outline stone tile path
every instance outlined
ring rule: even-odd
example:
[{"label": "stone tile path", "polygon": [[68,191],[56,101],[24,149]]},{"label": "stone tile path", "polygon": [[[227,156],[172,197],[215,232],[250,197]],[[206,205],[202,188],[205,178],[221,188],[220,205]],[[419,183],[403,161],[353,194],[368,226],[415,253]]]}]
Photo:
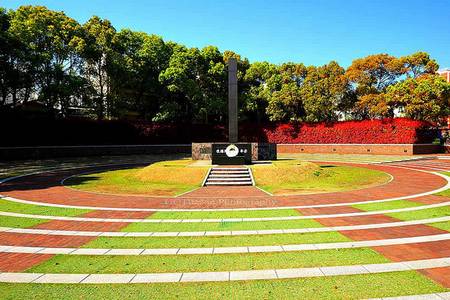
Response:
[{"label": "stone tile path", "polygon": [[6,272],[0,273],[0,282],[59,283],[153,283],[162,281],[167,282],[201,282],[257,280],[279,279],[335,276],[348,275],[371,274],[398,271],[404,271],[450,267],[450,257],[443,258],[394,263],[375,264],[343,266],[305,268],[280,269],[270,270],[252,270],[238,271],[216,272],[198,272],[176,273],[133,274],[52,274],[30,273],[14,273]]},{"label": "stone tile path", "polygon": [[[438,170],[450,170],[450,162],[426,160],[376,165],[346,164],[388,172],[393,178],[392,182],[376,187],[339,193],[283,196],[271,196],[254,187],[209,187],[197,189],[180,197],[162,197],[109,195],[81,192],[61,186],[60,182],[69,176],[85,172],[97,172],[111,167],[92,167],[73,170],[55,171],[22,177],[0,184],[0,193],[7,196],[49,205],[98,207],[100,209],[72,218],[58,218],[27,229],[0,228],[0,278],[0,282],[69,283],[131,283],[257,280],[327,276],[334,276],[417,270],[442,285],[450,288],[450,234],[446,231],[425,225],[440,221],[450,221],[450,216],[423,220],[403,221],[384,215],[390,212],[411,211],[448,205],[446,197],[430,195],[449,186],[445,177],[430,172]],[[57,254],[70,255],[180,255],[278,252],[351,248],[370,247],[393,262],[392,263],[290,269],[144,274],[44,274],[20,273],[33,266],[49,259]],[[280,208],[295,207],[304,216],[294,217],[181,220],[164,220],[164,222],[244,222],[313,219],[325,226],[320,228],[309,228],[270,230],[253,230],[200,232],[118,232],[131,222],[163,222],[157,219],[147,219],[155,210],[164,209],[186,210],[225,209],[245,208],[249,209]],[[93,249],[80,247],[100,236],[116,236],[135,237],[142,236],[161,237],[166,236],[181,237],[278,234],[323,232],[337,231],[353,240],[353,242],[264,246],[204,248],[128,249]],[[410,199],[425,206],[372,212],[365,212],[349,206],[358,203],[393,201],[397,198]],[[437,297],[447,297],[445,295],[432,294]]]}]

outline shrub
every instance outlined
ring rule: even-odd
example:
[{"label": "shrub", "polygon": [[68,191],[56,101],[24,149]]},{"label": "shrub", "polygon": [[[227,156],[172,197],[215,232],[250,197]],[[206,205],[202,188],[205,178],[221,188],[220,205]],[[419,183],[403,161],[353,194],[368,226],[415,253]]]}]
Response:
[{"label": "shrub", "polygon": [[[423,121],[419,121],[401,118],[394,119],[352,121],[338,122],[329,124],[325,123],[300,123],[269,125],[263,126],[262,130],[262,135],[258,136],[260,141],[262,140],[274,143],[334,144],[400,144],[423,143],[430,143],[437,137],[437,131],[432,129],[432,124]],[[241,129],[249,130],[245,126]]]}]

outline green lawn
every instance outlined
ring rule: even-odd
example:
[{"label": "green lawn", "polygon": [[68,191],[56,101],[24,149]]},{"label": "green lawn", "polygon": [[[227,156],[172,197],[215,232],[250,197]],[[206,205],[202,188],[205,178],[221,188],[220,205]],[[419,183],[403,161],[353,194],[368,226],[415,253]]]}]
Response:
[{"label": "green lawn", "polygon": [[89,212],[92,210],[82,209],[68,208],[64,208],[45,206],[27,204],[9,201],[8,200],[0,199],[0,211],[6,212],[10,212],[21,213],[42,215],[59,216],[78,216],[85,213]]},{"label": "green lawn", "polygon": [[410,220],[414,220],[425,219],[441,217],[450,216],[450,206],[446,206],[444,207],[439,207],[420,210],[414,211],[410,211],[385,214],[387,215],[398,219],[407,221]]},{"label": "green lawn", "polygon": [[335,192],[365,188],[382,184],[388,182],[391,177],[387,174],[380,171],[363,168],[347,166],[319,165],[314,163],[297,160],[278,160],[269,165],[255,165],[251,167],[254,177],[256,185],[269,192],[276,195],[315,193],[320,192]]},{"label": "green lawn", "polygon": [[317,233],[287,234],[259,235],[227,236],[193,237],[104,237],[99,237],[82,247],[89,248],[179,248],[202,247],[223,247],[246,246],[276,245],[291,244],[319,243],[336,242],[341,242],[352,241],[338,232],[321,232]]},{"label": "green lawn", "polygon": [[[443,191],[439,193],[436,194],[439,195],[449,197],[450,197],[450,189],[448,189]],[[450,172],[440,172],[445,175],[450,176]]]},{"label": "green lawn", "polygon": [[[406,221],[450,216],[450,206],[432,208],[414,211],[410,211],[394,213],[389,213],[385,215],[401,220]],[[423,206],[425,204],[418,203],[413,201],[403,200],[394,201],[368,204],[353,205],[353,207],[366,211],[386,210],[391,209],[398,209],[403,208]],[[442,229],[450,232],[450,222],[440,222],[438,223],[427,224],[430,226]]]},{"label": "green lawn", "polygon": [[432,223],[427,225],[432,226],[443,230],[448,231],[450,232],[450,222],[440,222],[436,223]]},{"label": "green lawn", "polygon": [[180,159],[182,160],[164,161],[155,163],[143,168],[136,168],[110,171],[92,174],[86,174],[71,178],[65,181],[65,184],[73,188],[87,191],[122,194],[133,194],[161,196],[174,196],[201,186],[202,181],[206,174],[208,167],[202,166],[192,166],[193,161],[189,159]]},{"label": "green lawn", "polygon": [[371,211],[386,210],[397,209],[421,206],[425,204],[423,204],[412,201],[404,200],[395,200],[397,201],[392,201],[376,203],[361,204],[353,205],[352,207],[365,211]]},{"label": "green lawn", "polygon": [[24,228],[26,228],[34,226],[38,224],[44,223],[50,221],[48,220],[40,219],[24,218],[5,216],[0,216],[0,227]]},{"label": "green lawn", "polygon": [[25,284],[14,284],[4,283],[0,284],[0,292],[3,299],[13,299],[17,300],[26,299],[63,299],[67,300],[76,299],[319,299],[356,299],[444,292],[448,290],[415,271],[328,277],[277,280],[241,281],[235,282],[187,283],[133,284]]},{"label": "green lawn", "polygon": [[307,219],[303,220],[293,220],[277,221],[233,222],[198,223],[144,223],[140,222],[132,223],[121,230],[127,232],[167,232],[190,231],[219,231],[242,230],[290,229],[299,228],[308,228],[323,227],[320,223],[311,219]]},{"label": "green lawn", "polygon": [[186,255],[128,256],[100,256],[58,255],[43,263],[28,270],[26,272],[41,273],[138,273],[193,272],[270,269],[283,268],[293,268],[327,266],[384,263],[391,262],[370,248],[358,248],[354,249],[342,249],[307,251],[263,253],[232,254]]}]

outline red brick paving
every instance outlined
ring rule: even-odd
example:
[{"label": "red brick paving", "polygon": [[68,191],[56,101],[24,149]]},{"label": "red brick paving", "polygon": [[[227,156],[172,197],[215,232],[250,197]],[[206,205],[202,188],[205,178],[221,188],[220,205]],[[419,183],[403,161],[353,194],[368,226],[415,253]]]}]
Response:
[{"label": "red brick paving", "polygon": [[311,215],[332,214],[339,214],[350,213],[361,212],[361,210],[350,206],[337,206],[333,207],[328,207],[308,208],[300,208],[296,209],[300,214],[305,215]]},{"label": "red brick paving", "polygon": [[397,245],[383,246],[373,247],[375,250],[391,260],[396,262],[410,260],[417,260],[437,258],[450,257],[450,241],[439,241],[420,243]]},{"label": "red brick paving", "polygon": [[341,217],[337,218],[326,218],[320,219],[320,223],[326,226],[341,226],[360,225],[373,224],[386,223],[397,222],[400,220],[383,215],[368,215],[366,216]]},{"label": "red brick paving", "polygon": [[[81,221],[59,220],[55,220],[48,222],[44,223],[33,226],[33,228],[44,229],[56,230],[83,231],[101,231],[105,232],[112,231],[119,231],[130,224],[126,222],[91,222]],[[136,212],[118,211],[103,211],[99,210],[86,213],[79,217],[104,218],[125,218],[136,219],[145,218],[154,213],[152,212],[140,211]]]},{"label": "red brick paving", "polygon": [[408,201],[410,201],[428,205],[433,204],[435,204],[449,201],[449,198],[444,196],[433,195],[429,195],[427,196],[409,199]]},{"label": "red brick paving", "polygon": [[155,212],[139,211],[116,211],[100,210],[96,210],[98,211],[94,211],[83,214],[82,217],[97,218],[126,219],[143,219],[148,217],[154,213]]},{"label": "red brick paving", "polygon": [[184,195],[183,198],[209,197],[241,197],[244,195],[247,197],[267,197],[268,194],[252,186],[242,186],[244,187],[234,186],[226,187],[226,188],[218,186],[209,186],[207,187],[203,187]]},{"label": "red brick paving", "polygon": [[386,228],[370,229],[358,230],[342,231],[341,233],[354,240],[370,240],[387,239],[408,237],[421,236],[449,233],[445,231],[440,229],[425,225],[409,225],[407,226],[403,226]]},{"label": "red brick paving", "polygon": [[[332,218],[319,218],[315,220],[319,222],[323,225],[331,227],[334,226],[341,226],[360,225],[371,224],[384,223],[397,222],[400,220],[383,215],[369,215],[365,216],[340,217]],[[354,213],[363,212],[362,210],[349,206],[338,206],[334,207],[312,208],[303,208],[297,209],[301,214],[306,215],[335,214],[346,213]]]},{"label": "red brick paving", "polygon": [[[435,242],[418,243],[398,245],[371,247],[376,251],[387,258],[393,261],[417,260],[448,257],[450,257],[450,241],[437,241]],[[343,231],[339,232],[349,238],[357,241],[387,239],[421,236],[449,233],[440,229],[425,225],[409,225],[396,227],[371,229]],[[371,215],[369,216],[339,218],[320,218],[315,220],[325,226],[339,226],[396,222],[401,220],[383,215]],[[423,274],[435,281],[449,288],[450,286],[449,268],[437,269],[429,271],[424,270]],[[348,206],[344,208],[340,207],[337,211],[350,210]],[[329,209],[328,213],[333,213]],[[312,211],[313,214],[318,211]]]},{"label": "red brick paving", "polygon": [[39,264],[52,258],[55,255],[47,254],[38,254],[16,253],[0,253],[0,272],[20,272],[24,270],[28,269],[35,265]]},{"label": "red brick paving", "polygon": [[429,269],[419,270],[419,272],[427,276],[433,280],[439,283],[445,287],[450,289],[450,267],[443,267],[441,268],[433,268]]},{"label": "red brick paving", "polygon": [[103,232],[114,231],[118,231],[130,223],[114,222],[90,222],[76,221],[56,220],[53,221],[44,223],[33,226],[32,228],[40,229],[57,230],[80,231],[99,231]]},{"label": "red brick paving", "polygon": [[[95,239],[97,237],[73,236],[39,235],[37,234],[26,234],[2,232],[0,235],[0,240],[3,245],[9,245],[33,247],[67,247],[71,248],[79,247]],[[21,272],[32,267],[50,259],[55,255],[48,254],[37,254],[15,253],[0,253],[0,272]]]},{"label": "red brick paving", "polygon": [[[97,237],[79,236],[67,236],[49,235],[27,234],[1,232],[0,239],[3,245],[9,245],[34,247],[65,247],[74,248],[79,247],[95,239]],[[33,226],[32,228],[77,231],[117,231],[130,224],[121,222],[89,222],[71,221],[53,220],[48,222]],[[33,266],[41,263],[53,257],[53,255],[41,254],[18,254],[0,253],[0,271],[7,272],[21,272]],[[152,214],[152,212],[135,212],[113,211],[94,211],[81,215],[84,217],[109,218],[145,218]]]},{"label": "red brick paving", "polygon": [[[19,198],[54,203],[77,205],[115,207],[156,208],[215,208],[285,206],[306,205],[366,201],[377,199],[391,198],[420,193],[439,188],[446,184],[446,180],[431,174],[404,169],[382,166],[364,166],[363,167],[385,171],[394,176],[394,181],[381,186],[360,190],[338,193],[271,197],[254,187],[236,188],[211,187],[198,189],[182,197],[174,198],[135,197],[87,193],[68,189],[59,185],[61,179],[75,173],[70,171],[25,177],[1,186],[0,193]],[[434,258],[450,256],[450,241],[445,241],[377,247],[372,248],[393,261]],[[28,234],[0,233],[0,240],[7,245],[53,247],[79,247],[96,237],[39,235]],[[370,240],[440,234],[446,231],[424,225],[411,225],[398,227],[348,231],[340,232],[353,240]],[[118,231],[129,223],[102,222],[51,221],[34,227],[48,229],[102,231]],[[0,271],[21,271],[49,259],[53,255],[35,254],[6,254],[0,254]],[[326,226],[356,225],[395,222],[400,220],[382,215],[321,219],[315,219]],[[85,217],[108,218],[145,218],[152,213],[146,212],[94,211],[84,215]],[[346,213],[357,212],[361,210],[348,206],[323,208],[297,209],[301,214],[308,215]],[[421,271],[423,274],[447,287],[450,287],[450,268],[435,268]],[[427,196],[411,200],[425,204],[439,203],[447,200],[447,198],[436,196]],[[92,171],[100,169],[92,168]]]}]

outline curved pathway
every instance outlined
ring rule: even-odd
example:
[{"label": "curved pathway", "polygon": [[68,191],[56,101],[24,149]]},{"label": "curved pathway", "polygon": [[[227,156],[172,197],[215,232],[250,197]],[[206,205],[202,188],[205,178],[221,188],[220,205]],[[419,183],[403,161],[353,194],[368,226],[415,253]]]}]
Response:
[{"label": "curved pathway", "polygon": [[416,260],[393,263],[340,266],[324,267],[282,269],[233,271],[213,272],[160,273],[132,274],[65,274],[59,273],[53,274],[31,273],[0,273],[0,282],[43,283],[147,283],[170,282],[200,282],[266,280],[273,279],[320,277],[348,275],[371,274],[388,272],[418,270],[442,267],[450,267],[450,257],[433,259]]},{"label": "curved pathway", "polygon": [[393,213],[416,211],[424,210],[448,206],[450,205],[450,201],[445,201],[449,199],[443,197],[441,202],[431,204],[412,207],[384,210],[361,212],[328,213],[324,214],[315,214],[298,216],[276,217],[244,218],[201,219],[158,219],[122,218],[118,217],[112,218],[105,218],[104,216],[100,216],[96,213],[93,217],[77,217],[57,216],[30,214],[26,214],[11,212],[5,212],[0,210],[0,216],[38,219],[71,221],[90,222],[112,222],[133,223],[137,222],[144,223],[213,223],[230,222],[234,223],[239,222],[250,222],[273,221],[303,220],[310,219],[340,218],[347,217],[354,217],[378,215]]},{"label": "curved pathway", "polygon": [[284,207],[344,203],[379,200],[390,198],[400,198],[429,192],[444,187],[447,183],[446,179],[435,174],[413,170],[388,166],[376,165],[346,164],[352,166],[363,167],[386,172],[393,176],[393,181],[380,186],[345,192],[327,193],[304,195],[280,196],[271,196],[254,187],[238,187],[234,188],[212,187],[203,187],[178,197],[161,197],[97,194],[70,189],[60,184],[63,179],[76,174],[90,172],[100,172],[112,167],[97,167],[49,172],[16,178],[0,185],[0,194],[11,197],[38,202],[78,206],[118,208],[184,209],[201,208],[233,208]]},{"label": "curved pathway", "polygon": [[[388,172],[394,179],[390,182],[379,186],[346,192],[285,196],[272,196],[254,187],[236,188],[211,187],[198,189],[178,197],[162,197],[97,194],[70,189],[61,185],[64,178],[81,173],[93,173],[111,169],[112,166],[84,168],[48,172],[15,178],[0,184],[0,194],[7,196],[7,200],[49,206],[95,208],[95,211],[76,217],[60,217],[0,212],[0,215],[17,217],[50,219],[52,221],[29,228],[0,228],[0,282],[67,283],[128,283],[224,281],[312,277],[416,270],[450,288],[450,278],[445,279],[450,270],[450,234],[446,231],[425,225],[438,222],[450,222],[450,216],[423,220],[403,221],[384,215],[393,212],[412,211],[448,205],[448,198],[430,195],[450,187],[447,177],[431,172],[436,171],[436,163],[429,161],[419,166],[413,164],[377,165],[333,163],[367,168]],[[385,264],[267,270],[140,274],[51,274],[17,273],[51,258],[56,254],[69,255],[173,255],[253,253],[357,248],[370,247],[393,262]],[[79,248],[98,237],[210,237],[218,236],[295,234],[337,231],[349,238],[350,242],[257,246],[247,246],[204,248],[118,249]],[[141,222],[161,223],[166,222],[178,223],[277,221],[299,219],[313,219],[325,227],[292,229],[262,230],[172,232],[120,232],[128,223]],[[287,217],[221,219],[146,219],[153,211],[164,210],[184,211],[278,209],[296,208],[303,216]],[[396,199],[412,199],[425,205],[419,207],[363,212],[348,205],[392,201]],[[114,165],[113,169],[126,167]]]},{"label": "curved pathway", "polygon": [[[120,228],[125,227],[128,223],[114,222],[116,223],[104,222],[87,223],[74,224],[58,223],[58,221],[54,221],[37,225],[32,228],[18,228],[0,227],[0,241],[3,234],[10,233],[26,233],[38,235],[71,236],[85,236],[96,237],[100,236],[111,237],[186,237],[213,236],[223,236],[256,235],[288,234],[305,233],[341,231],[349,231],[398,227],[400,228],[410,226],[450,221],[450,216],[436,218],[407,221],[401,221],[392,218],[388,218],[382,222],[368,222],[368,224],[337,226],[303,228],[281,229],[256,230],[212,231],[191,231],[169,232],[164,231],[152,232],[117,232]],[[444,233],[444,231],[434,228],[434,230]],[[74,225],[79,227],[79,229],[74,229]],[[97,227],[93,225],[100,223]],[[70,228],[63,228],[66,226],[70,226]],[[112,229],[118,230],[107,231]],[[330,223],[337,223],[335,221]]]},{"label": "curved pathway", "polygon": [[400,238],[376,240],[349,242],[325,243],[307,244],[295,244],[281,245],[253,246],[224,247],[184,248],[152,248],[144,249],[140,248],[136,249],[100,248],[62,248],[30,246],[22,246],[0,245],[0,252],[7,253],[51,254],[82,255],[109,255],[107,256],[116,255],[181,255],[210,254],[263,253],[274,252],[308,251],[332,249],[344,249],[381,246],[400,245],[419,243],[425,243],[450,240],[450,233],[442,233],[444,234],[428,235],[404,238]]}]

